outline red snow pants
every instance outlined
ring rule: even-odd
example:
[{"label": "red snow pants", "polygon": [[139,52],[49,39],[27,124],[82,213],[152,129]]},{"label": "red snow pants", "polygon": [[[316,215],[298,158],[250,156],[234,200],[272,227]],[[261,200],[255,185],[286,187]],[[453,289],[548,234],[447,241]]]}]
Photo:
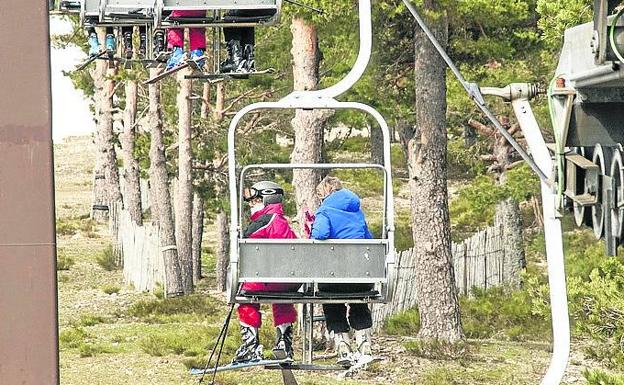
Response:
[{"label": "red snow pants", "polygon": [[[239,321],[255,328],[259,328],[262,322],[259,304],[240,304],[237,310],[238,312]],[[242,290],[249,291],[287,292],[296,292],[301,285],[297,284],[271,283],[249,283],[243,283]],[[272,304],[272,308],[274,321],[274,326],[289,323],[294,323],[297,319],[297,313],[293,304]]]},{"label": "red snow pants", "polygon": [[[192,51],[198,49],[205,50],[206,46],[205,36],[205,32],[204,28],[189,28],[190,50]],[[181,28],[173,28],[168,30],[167,41],[168,48],[171,49],[175,46],[184,48],[184,30]],[[190,10],[188,11],[173,11],[171,14],[172,17],[192,17],[205,16],[207,11],[197,10]]]}]

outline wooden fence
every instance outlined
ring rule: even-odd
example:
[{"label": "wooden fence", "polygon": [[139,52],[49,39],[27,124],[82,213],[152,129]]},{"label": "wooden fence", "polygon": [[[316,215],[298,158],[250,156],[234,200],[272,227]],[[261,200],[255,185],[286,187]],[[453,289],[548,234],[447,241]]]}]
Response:
[{"label": "wooden fence", "polygon": [[137,226],[131,219],[129,212],[123,209],[120,203],[110,206],[109,221],[110,230],[114,241],[113,246],[123,265],[123,271],[125,282],[134,286],[136,291],[153,291],[158,284],[164,284],[164,261],[159,246],[158,227],[146,222],[143,226]]},{"label": "wooden fence", "polygon": [[[452,259],[457,290],[459,294],[469,295],[473,288],[487,289],[491,287],[500,286],[518,287],[521,282],[521,273],[525,265],[521,229],[517,216],[508,214],[516,207],[510,202],[503,202],[497,212],[494,225],[479,232],[460,243],[452,243]],[[373,304],[373,320],[374,326],[377,330],[382,326],[385,319],[394,314],[413,308],[417,305],[415,286],[417,265],[411,249],[397,253],[397,280],[392,302],[385,304]]]}]

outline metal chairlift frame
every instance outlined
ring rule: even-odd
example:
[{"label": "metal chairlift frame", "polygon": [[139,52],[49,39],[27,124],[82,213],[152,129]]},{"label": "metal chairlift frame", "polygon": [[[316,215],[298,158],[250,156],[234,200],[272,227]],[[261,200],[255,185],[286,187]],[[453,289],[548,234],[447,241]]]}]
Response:
[{"label": "metal chairlift frame", "polygon": [[[252,104],[242,109],[233,118],[228,129],[228,169],[230,201],[230,257],[227,298],[230,303],[261,302],[304,303],[303,320],[303,363],[309,365],[312,361],[312,341],[313,303],[378,302],[386,302],[392,299],[396,277],[395,270],[394,227],[394,203],[392,187],[390,133],[387,123],[380,113],[372,107],[359,102],[342,102],[334,99],[349,90],[362,76],[368,64],[372,50],[372,21],[370,0],[359,0],[359,23],[360,41],[359,54],[351,71],[338,83],[325,89],[310,91],[295,91],[277,102],[264,102]],[[242,239],[241,217],[242,213],[241,197],[245,172],[252,168],[271,168],[292,169],[296,168],[319,169],[344,168],[378,168],[384,171],[384,226],[382,232],[382,239],[368,240],[332,240],[320,241],[303,239],[287,240],[262,240]],[[350,109],[362,111],[372,116],[379,124],[383,137],[383,165],[365,164],[272,164],[250,165],[242,169],[237,178],[236,148],[236,130],[241,119],[249,113],[260,110],[283,110],[286,109]],[[265,299],[239,295],[239,287],[243,283],[240,278],[241,247],[260,249],[268,242],[288,258],[288,253],[302,247],[312,250],[319,248],[342,251],[350,247],[363,248],[360,255],[367,259],[367,247],[383,245],[385,259],[383,263],[383,277],[369,278],[366,271],[361,271],[358,277],[339,275],[321,277],[311,275],[293,280],[313,287],[320,282],[377,282],[381,284],[379,295],[374,298],[367,297],[344,299],[293,296],[289,298],[275,299]],[[320,262],[310,255],[308,272],[313,272]],[[289,275],[280,277],[272,277],[273,281],[289,282]],[[258,280],[266,282],[266,276]],[[351,254],[358,253],[350,249]],[[249,277],[244,281],[253,281]]]},{"label": "metal chairlift frame", "polygon": [[[196,27],[200,28],[213,27],[245,27],[268,26],[277,24],[280,20],[283,0],[238,0],[234,1],[220,0],[156,0],[154,12],[154,24],[156,28],[191,28]],[[174,10],[200,10],[213,11],[213,18],[208,18],[203,22],[199,21],[196,23],[178,23],[166,20],[163,16],[164,12]],[[256,9],[275,9],[275,13],[271,16],[255,21],[244,21],[228,22],[224,17],[224,12],[231,10],[253,10]]]},{"label": "metal chairlift frame", "polygon": [[[260,25],[273,25],[279,22],[281,13],[282,0],[239,0],[235,1],[217,0],[81,0],[81,19],[85,22],[87,17],[98,17],[98,23],[102,25],[113,25],[120,26],[132,24],[142,24],[149,22],[157,28],[198,27],[198,28],[231,26],[236,27],[252,27]],[[213,17],[207,17],[202,21],[195,23],[179,23],[168,21],[162,16],[166,12],[176,10],[196,10],[215,11]],[[226,21],[223,17],[224,12],[230,10],[252,10],[259,9],[275,10],[274,14],[257,21]],[[135,19],[129,12],[127,18],[120,15],[134,10],[145,10],[141,13],[137,13]]]},{"label": "metal chairlift frame", "polygon": [[[360,0],[359,10],[360,18],[360,33],[361,43],[358,57],[352,70],[345,78],[335,85],[326,89],[311,91],[296,91],[276,102],[263,102],[250,105],[239,111],[233,118],[230,124],[228,134],[228,173],[230,184],[231,225],[230,230],[230,273],[228,295],[229,303],[251,302],[276,302],[271,300],[256,299],[237,295],[239,286],[242,282],[239,275],[241,247],[261,247],[267,240],[258,240],[242,239],[241,210],[240,204],[242,183],[245,171],[251,168],[280,168],[284,169],[299,168],[321,169],[342,168],[378,168],[384,171],[385,215],[382,239],[372,240],[333,240],[321,241],[301,239],[297,240],[270,241],[277,247],[282,249],[285,254],[292,248],[321,245],[339,250],[347,245],[358,245],[365,248],[374,244],[383,244],[385,249],[385,273],[383,278],[371,279],[364,274],[359,277],[334,276],[330,278],[311,276],[293,279],[289,277],[273,277],[273,281],[284,282],[293,281],[309,284],[329,282],[356,282],[367,283],[378,282],[382,284],[379,298],[362,298],[358,301],[371,302],[386,302],[392,298],[395,277],[394,222],[390,143],[391,136],[386,122],[379,112],[372,107],[362,103],[336,101],[336,97],[350,89],[365,71],[372,51],[372,29],[370,0]],[[384,146],[383,165],[363,164],[290,164],[274,165],[270,164],[250,165],[241,171],[240,180],[237,175],[236,152],[236,128],[243,117],[249,113],[260,110],[282,110],[284,109],[352,109],[362,111],[372,116],[378,123],[382,131]],[[352,301],[313,298],[303,298],[295,296],[279,302],[306,303],[348,302]],[[318,265],[318,261],[311,257],[310,266]],[[257,280],[265,282],[266,277]],[[244,281],[254,281],[248,277]]]},{"label": "metal chairlift frame", "polygon": [[[153,26],[154,15],[154,11],[156,7],[156,0],[80,0],[80,15],[81,23],[86,26],[94,25],[92,20],[96,19],[95,26],[107,26],[111,27],[145,25],[149,27]],[[143,10],[143,12],[131,13],[131,11]]]}]

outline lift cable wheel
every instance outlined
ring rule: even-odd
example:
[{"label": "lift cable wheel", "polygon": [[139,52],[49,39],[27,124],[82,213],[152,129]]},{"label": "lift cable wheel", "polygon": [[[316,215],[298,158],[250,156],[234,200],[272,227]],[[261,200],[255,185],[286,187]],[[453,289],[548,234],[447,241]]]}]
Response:
[{"label": "lift cable wheel", "polygon": [[418,13],[414,6],[407,0],[402,0],[419,25],[453,73],[456,78],[462,85],[470,97],[496,128],[514,148],[538,176],[543,181],[554,189],[554,183],[545,175],[552,170],[544,170],[540,169],[533,159],[502,125],[488,107],[483,96],[480,91],[479,86],[475,83],[470,83],[466,81],[459,70],[432,33]]}]

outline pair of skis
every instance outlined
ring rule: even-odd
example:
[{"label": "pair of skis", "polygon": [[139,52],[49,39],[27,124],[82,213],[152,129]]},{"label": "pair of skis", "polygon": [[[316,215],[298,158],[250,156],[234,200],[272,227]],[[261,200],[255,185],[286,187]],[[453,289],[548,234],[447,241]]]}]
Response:
[{"label": "pair of skis", "polygon": [[192,67],[194,70],[198,70],[202,67],[199,63],[203,60],[207,60],[205,56],[193,59],[187,59],[179,65],[168,70],[164,71],[158,75],[147,80],[142,83],[145,85],[154,84],[162,79],[178,72],[186,68]]},{"label": "pair of skis", "polygon": [[145,81],[142,83],[145,85],[153,84],[181,70],[189,67],[194,70],[194,74],[186,76],[191,79],[198,79],[210,81],[216,81],[234,79],[248,79],[250,76],[267,74],[275,72],[275,69],[271,68],[260,71],[248,72],[219,73],[213,74],[208,74],[204,73],[199,62],[206,59],[205,57],[193,59],[188,59],[179,65]]},{"label": "pair of skis", "polygon": [[285,385],[295,385],[297,383],[292,370],[325,371],[340,371],[337,377],[342,378],[352,377],[360,371],[366,369],[369,364],[382,360],[382,358],[368,355],[364,355],[359,357],[357,361],[350,366],[343,366],[337,365],[331,366],[309,365],[296,363],[289,359],[259,360],[240,363],[236,363],[204,369],[194,368],[190,370],[190,375],[200,375],[252,368],[255,367],[263,367],[267,369],[276,369],[281,370],[283,379]]},{"label": "pair of skis", "polygon": [[130,69],[134,63],[142,63],[149,67],[154,65],[154,62],[157,66],[158,62],[153,60],[133,59],[124,59],[116,56],[110,57],[108,51],[103,51],[95,55],[90,56],[85,62],[76,67],[75,71],[80,71],[86,68],[90,64],[96,60],[106,60],[110,63],[119,62],[123,63],[125,69]]},{"label": "pair of skis", "polygon": [[[292,370],[294,369],[301,370],[327,370],[329,369],[320,369],[312,365],[302,365],[296,364],[291,360],[281,360],[261,360],[242,363],[236,363],[212,368],[202,369],[194,368],[190,370],[190,374],[195,375],[215,374],[214,373],[257,367],[264,367],[267,369],[276,369],[281,371],[282,378],[284,385],[299,385]],[[333,367],[329,370],[344,369],[343,367]]]}]

